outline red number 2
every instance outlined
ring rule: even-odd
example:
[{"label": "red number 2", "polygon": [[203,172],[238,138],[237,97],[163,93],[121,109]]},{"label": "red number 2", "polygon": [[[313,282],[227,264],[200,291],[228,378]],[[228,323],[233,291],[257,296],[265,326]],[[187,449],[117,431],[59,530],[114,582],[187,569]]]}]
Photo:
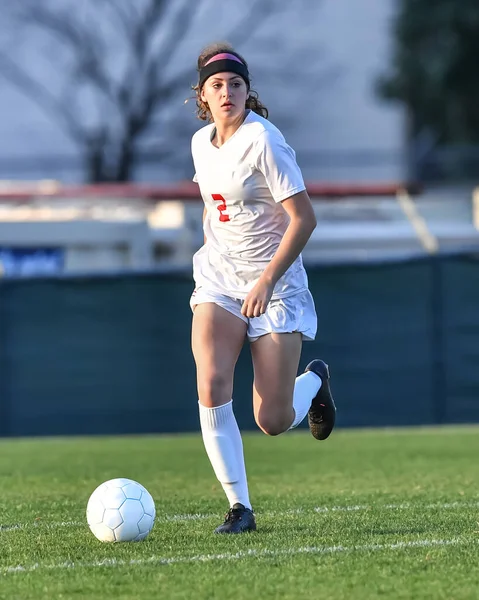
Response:
[{"label": "red number 2", "polygon": [[224,214],[224,211],[228,210],[227,209],[226,202],[223,196],[219,194],[212,194],[212,197],[214,201],[218,201],[222,202],[217,207],[220,213],[219,220],[222,222],[226,222],[230,221],[230,218],[228,214]]}]

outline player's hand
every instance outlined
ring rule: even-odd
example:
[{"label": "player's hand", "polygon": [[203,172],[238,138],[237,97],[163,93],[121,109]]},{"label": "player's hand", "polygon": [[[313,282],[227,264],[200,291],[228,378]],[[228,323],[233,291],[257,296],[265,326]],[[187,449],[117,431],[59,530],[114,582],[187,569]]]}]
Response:
[{"label": "player's hand", "polygon": [[246,318],[258,317],[266,312],[267,307],[273,293],[274,288],[274,284],[273,284],[259,280],[246,297],[241,308],[241,312]]}]

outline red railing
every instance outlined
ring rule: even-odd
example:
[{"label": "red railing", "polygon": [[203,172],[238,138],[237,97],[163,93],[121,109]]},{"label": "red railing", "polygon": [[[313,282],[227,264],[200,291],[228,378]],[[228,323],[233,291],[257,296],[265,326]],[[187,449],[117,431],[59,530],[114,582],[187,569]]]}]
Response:
[{"label": "red railing", "polygon": [[[188,182],[171,185],[145,184],[141,183],[113,184],[63,185],[53,181],[25,183],[21,182],[0,186],[0,200],[6,200],[27,201],[33,197],[82,198],[123,198],[140,199],[156,201],[161,200],[198,200],[200,196],[197,184]],[[311,197],[321,199],[339,199],[347,197],[367,197],[394,196],[400,191],[405,190],[410,194],[415,195],[421,192],[420,186],[416,184],[394,183],[347,183],[343,184],[335,183],[316,183],[307,183],[307,190]]]}]

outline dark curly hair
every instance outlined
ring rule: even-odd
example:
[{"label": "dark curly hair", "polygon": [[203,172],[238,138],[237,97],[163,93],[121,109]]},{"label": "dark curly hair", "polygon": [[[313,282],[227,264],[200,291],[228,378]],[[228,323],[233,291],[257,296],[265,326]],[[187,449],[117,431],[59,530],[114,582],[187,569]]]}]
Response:
[{"label": "dark curly hair", "polygon": [[[201,69],[208,61],[212,57],[220,53],[228,53],[232,54],[242,61],[244,65],[248,68],[246,60],[227,42],[218,42],[209,45],[203,49],[198,58],[197,65],[198,74]],[[256,91],[250,88],[248,91],[248,96],[246,100],[245,108],[250,109],[254,112],[267,119],[268,117],[268,110],[261,102]],[[201,120],[212,122],[212,116],[207,103],[203,102],[200,95],[201,91],[198,83],[192,87],[196,94],[196,104],[197,108],[196,115]]]}]

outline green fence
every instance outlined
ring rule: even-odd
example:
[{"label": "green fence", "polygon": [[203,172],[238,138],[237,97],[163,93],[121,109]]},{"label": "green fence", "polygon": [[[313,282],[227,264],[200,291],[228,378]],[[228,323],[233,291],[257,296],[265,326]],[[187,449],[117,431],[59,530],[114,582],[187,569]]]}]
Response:
[{"label": "green fence", "polygon": [[[195,370],[190,348],[191,313],[188,302],[193,285],[189,276],[153,273],[102,277],[3,280],[0,284],[0,436],[197,431],[198,427]],[[332,384],[338,406],[338,425],[345,427],[479,421],[479,261],[469,254],[378,264],[319,266],[307,269],[319,316],[319,329],[316,342],[305,343],[300,368],[317,355],[326,359],[331,366]],[[254,428],[251,404],[252,372],[248,344],[240,357],[235,377],[235,410],[241,427]]]}]

